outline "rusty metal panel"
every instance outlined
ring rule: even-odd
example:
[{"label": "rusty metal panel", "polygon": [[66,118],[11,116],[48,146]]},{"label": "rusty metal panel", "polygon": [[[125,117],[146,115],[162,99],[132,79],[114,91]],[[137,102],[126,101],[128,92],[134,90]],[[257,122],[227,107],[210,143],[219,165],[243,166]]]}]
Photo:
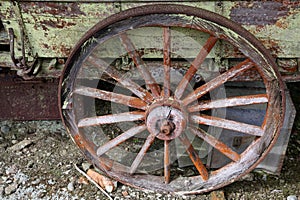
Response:
[{"label": "rusty metal panel", "polygon": [[223,15],[238,23],[256,36],[271,52],[275,57],[290,58],[300,57],[300,17],[300,1],[288,0],[273,1],[267,0],[269,1],[223,1]]},{"label": "rusty metal panel", "polygon": [[58,79],[35,79],[28,81],[24,81],[19,77],[14,74],[0,74],[0,120],[43,120],[60,119],[59,111],[57,104],[57,93]]},{"label": "rusty metal panel", "polygon": [[[104,1],[96,3],[60,2],[34,2],[17,2],[5,1],[1,3],[0,16],[6,29],[13,28],[16,38],[17,44],[15,48],[15,52],[16,56],[21,56],[21,33],[23,28],[29,44],[32,50],[31,54],[34,55],[36,54],[40,57],[67,57],[74,46],[85,33],[97,23],[111,15],[130,8],[151,3],[146,1],[137,1],[129,3],[124,1],[124,3],[107,1],[109,2]],[[204,8],[213,11],[215,10],[215,2],[180,2],[191,6]],[[26,53],[28,54],[29,50],[27,49]]]}]

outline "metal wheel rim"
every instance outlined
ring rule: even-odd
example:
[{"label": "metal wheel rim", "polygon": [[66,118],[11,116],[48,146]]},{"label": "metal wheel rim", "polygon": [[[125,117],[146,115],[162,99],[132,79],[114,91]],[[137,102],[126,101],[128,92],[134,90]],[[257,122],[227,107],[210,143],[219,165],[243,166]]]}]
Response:
[{"label": "metal wheel rim", "polygon": [[[221,187],[230,183],[252,170],[264,157],[273,145],[282,124],[282,116],[284,112],[283,84],[274,66],[275,66],[269,54],[256,39],[243,29],[226,19],[220,16],[203,10],[185,6],[164,5],[154,5],[135,8],[113,16],[98,24],[90,31],[86,34],[73,51],[67,63],[64,71],[64,75],[61,80],[61,88],[60,99],[63,109],[61,109],[63,119],[72,137],[87,157],[97,166],[104,171],[110,176],[124,183],[138,187],[167,192],[174,192],[182,194],[199,193],[206,192]],[[68,83],[69,74],[76,74],[78,69],[73,68],[74,57],[81,53],[83,44],[90,38],[100,34],[98,30],[102,30],[106,27],[131,17],[142,16],[161,13],[166,14],[179,14],[184,13],[196,16],[200,18],[214,23],[214,26],[225,28],[233,33],[238,33],[238,38],[235,38],[235,41],[230,41],[237,45],[237,39],[243,45],[247,45],[252,47],[249,57],[256,60],[260,65],[256,66],[263,77],[268,90],[277,91],[277,94],[268,94],[268,101],[275,102],[268,106],[267,113],[278,119],[278,123],[274,124],[271,119],[265,121],[265,127],[271,127],[268,134],[264,132],[262,137],[268,145],[264,148],[261,147],[262,143],[257,142],[248,147],[238,164],[231,164],[227,166],[226,170],[222,169],[222,177],[210,174],[208,181],[203,181],[204,176],[202,175],[191,178],[188,181],[191,186],[184,186],[180,182],[186,181],[185,179],[173,181],[167,185],[164,183],[160,184],[161,179],[153,176],[121,173],[110,171],[110,167],[111,161],[104,158],[98,158],[96,151],[96,147],[79,134],[78,128],[73,115],[74,113],[70,112],[68,106],[64,107],[64,103],[69,101],[70,97],[64,95],[70,95],[68,88],[73,88],[72,84]],[[250,160],[254,161],[250,164],[248,163],[246,168],[242,166]],[[140,179],[148,180],[148,183],[140,183]],[[248,157],[251,153],[255,157]],[[263,58],[259,57],[262,52]],[[203,27],[199,29],[203,32]],[[210,34],[216,36],[211,31]],[[250,52],[244,52],[245,55]],[[259,148],[259,152],[255,151]]]}]

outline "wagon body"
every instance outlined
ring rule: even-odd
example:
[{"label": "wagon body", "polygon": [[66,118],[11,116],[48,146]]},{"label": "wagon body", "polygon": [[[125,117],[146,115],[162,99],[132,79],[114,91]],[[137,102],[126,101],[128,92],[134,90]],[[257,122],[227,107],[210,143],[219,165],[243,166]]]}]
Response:
[{"label": "wagon body", "polygon": [[[143,0],[135,1],[128,1],[124,0],[116,2],[110,1],[83,1],[2,1],[0,11],[1,21],[4,26],[5,30],[2,30],[1,45],[9,45],[8,29],[13,29],[15,40],[14,51],[15,57],[22,57],[22,49],[24,49],[27,62],[32,62],[36,56],[42,63],[42,68],[37,75],[43,77],[59,77],[64,60],[70,54],[71,50],[87,30],[93,27],[97,22],[106,18],[111,15],[133,7],[161,2]],[[279,70],[282,74],[285,80],[289,81],[300,80],[299,75],[300,39],[299,34],[300,30],[300,3],[296,1],[253,1],[249,2],[239,1],[167,1],[176,4],[183,4],[195,7],[202,8],[212,11],[228,18],[241,25],[257,37],[264,46],[270,50],[275,59],[276,57]],[[16,68],[11,60],[10,52],[2,50],[0,59],[1,67],[5,67]],[[223,50],[222,56],[218,51],[216,54],[220,59],[225,58],[235,58],[239,56],[234,49],[226,49],[226,46],[222,46]]]},{"label": "wagon body", "polygon": [[[208,19],[196,21],[203,26],[200,30],[205,29],[200,35],[197,31],[192,29],[186,30],[187,26],[180,24],[179,27],[172,30],[172,39],[179,42],[172,42],[172,49],[179,55],[173,55],[168,57],[177,60],[180,67],[182,60],[192,60],[199,51],[199,43],[205,43],[204,47],[210,45],[209,39],[205,44],[207,33],[225,41],[214,43],[203,61],[202,67],[206,74],[224,73],[231,70],[238,63],[246,57],[251,56],[251,51],[260,49],[259,45],[262,44],[274,58],[276,65],[275,72],[271,69],[265,70],[262,66],[262,69],[254,70],[247,73],[243,73],[239,76],[233,78],[229,86],[236,89],[230,89],[226,91],[230,97],[231,93],[244,95],[240,99],[245,98],[245,90],[254,90],[253,96],[249,95],[253,98],[254,104],[264,104],[267,100],[260,100],[256,95],[267,90],[267,95],[261,95],[265,98],[268,97],[268,106],[260,106],[253,108],[246,112],[243,109],[235,110],[228,107],[226,115],[231,116],[234,121],[238,118],[245,123],[261,124],[262,127],[273,125],[268,124],[269,117],[274,117],[274,122],[275,126],[274,130],[275,140],[278,138],[276,145],[273,140],[265,139],[269,142],[270,150],[271,146],[275,146],[269,155],[262,154],[265,159],[257,168],[262,168],[272,173],[279,173],[283,162],[283,158],[285,153],[295,114],[295,109],[290,99],[289,94],[281,80],[288,81],[300,81],[300,69],[299,65],[300,59],[300,2],[291,0],[273,1],[187,1],[183,0],[171,1],[155,1],[141,0],[131,1],[123,0],[115,2],[113,1],[87,0],[74,1],[70,0],[32,1],[7,1],[5,0],[0,3],[1,30],[0,47],[0,81],[2,85],[1,89],[0,98],[2,102],[15,102],[9,111],[5,110],[0,111],[1,114],[0,119],[5,119],[9,118],[18,119],[55,119],[59,117],[59,113],[56,107],[56,101],[57,85],[59,85],[60,113],[66,124],[67,128],[74,140],[88,158],[95,164],[109,175],[124,182],[139,187],[153,187],[163,191],[176,192],[183,187],[184,193],[193,193],[204,192],[229,183],[229,180],[222,181],[216,186],[203,186],[204,190],[199,185],[194,187],[186,186],[186,180],[176,180],[169,186],[156,184],[160,179],[149,180],[149,186],[145,186],[143,181],[138,182],[139,176],[135,177],[132,172],[138,167],[140,161],[136,158],[133,163],[137,162],[135,168],[131,165],[131,171],[129,176],[117,173],[124,169],[122,165],[116,165],[116,175],[113,169],[112,171],[106,169],[106,165],[97,164],[98,161],[111,165],[111,161],[104,159],[97,160],[101,153],[101,151],[105,152],[114,147],[107,147],[114,144],[116,146],[125,141],[125,139],[119,139],[123,141],[116,141],[121,137],[117,137],[101,147],[96,147],[92,145],[88,139],[84,139],[85,136],[80,135],[78,129],[93,125],[82,125],[85,121],[91,123],[94,116],[90,118],[85,118],[80,114],[84,109],[80,107],[86,106],[83,100],[71,97],[76,93],[79,95],[98,98],[115,102],[122,102],[123,97],[131,108],[133,100],[139,102],[133,105],[141,110],[146,109],[147,119],[134,115],[139,120],[144,120],[150,133],[159,126],[162,126],[160,121],[156,119],[157,113],[154,112],[158,106],[164,109],[171,106],[176,111],[172,120],[169,119],[171,110],[166,120],[169,122],[179,120],[172,125],[168,125],[168,130],[177,131],[174,127],[178,123],[182,125],[190,122],[184,117],[191,115],[191,120],[198,121],[210,118],[201,118],[201,109],[200,116],[192,118],[192,110],[188,115],[183,110],[187,108],[181,105],[182,101],[171,98],[165,101],[164,97],[167,93],[158,98],[163,98],[159,100],[155,100],[144,108],[143,103],[132,97],[117,96],[120,100],[112,100],[115,93],[107,93],[107,91],[97,90],[100,83],[93,89],[86,87],[82,87],[88,91],[83,91],[81,86],[72,92],[69,91],[77,84],[89,80],[89,81],[99,79],[98,71],[90,65],[86,64],[76,57],[82,57],[87,60],[90,55],[92,61],[94,58],[92,53],[86,55],[84,51],[89,51],[98,50],[105,59],[117,59],[110,64],[118,69],[128,71],[132,65],[140,66],[143,59],[150,65],[156,66],[157,59],[161,59],[162,51],[167,51],[165,46],[161,49],[155,47],[159,47],[161,42],[161,29],[156,28],[162,26],[164,30],[164,37],[170,37],[165,29],[165,21],[157,23],[161,25],[154,24],[154,28],[148,28],[147,22],[143,22],[147,28],[143,27],[139,29],[126,24],[132,18],[138,17],[142,14],[135,14],[134,11],[141,12],[145,11],[145,15],[154,16],[160,14],[159,6],[154,6],[159,3],[163,8],[165,3],[170,3],[178,6],[174,6],[175,9],[164,8],[166,13],[171,12],[172,14],[176,13],[179,20],[190,20],[193,28],[193,19],[198,17],[193,8],[198,8],[211,11],[224,17],[224,23],[221,18],[217,17],[219,24],[235,28],[235,25],[226,25],[231,23],[235,23],[240,25],[255,36],[259,42],[258,44],[253,40],[255,44],[247,46],[246,51],[243,47],[244,43],[232,42],[236,45],[231,45],[230,40],[243,41],[243,36],[238,34],[245,32],[235,32],[228,29],[219,29],[213,22],[212,28],[205,20],[209,21],[212,17],[204,11],[204,16],[208,15]],[[207,154],[205,158],[206,165],[212,168],[216,168],[225,169],[224,175],[227,176],[226,167],[230,159],[238,162],[240,158],[232,149],[243,152],[249,144],[247,151],[251,150],[251,143],[257,139],[253,139],[253,135],[249,137],[248,133],[258,136],[262,135],[260,127],[255,127],[244,125],[245,129],[253,129],[259,133],[253,133],[247,130],[243,132],[241,128],[237,127],[228,129],[238,131],[248,134],[228,136],[229,132],[223,132],[217,137],[221,141],[217,141],[213,138],[209,137],[209,139],[205,138],[205,133],[200,133],[191,128],[206,141],[221,152],[213,151]],[[128,32],[129,36],[135,37],[135,45],[140,43],[144,45],[139,51],[134,50],[132,42],[125,36],[121,34],[119,36],[127,52],[120,52],[121,58],[114,57],[116,51],[120,51],[112,38],[116,36],[104,35],[102,40],[97,31],[102,31],[102,29],[108,32],[120,28],[112,22],[118,23],[120,21],[125,23],[120,23],[120,27],[125,26],[129,26],[119,33]],[[194,164],[200,173],[200,179],[208,179],[207,175],[203,175],[199,169],[200,158],[194,159],[192,154],[196,151],[190,149],[191,145],[186,137],[179,137],[178,135],[182,134],[181,128],[179,132],[175,137],[156,135],[155,137],[165,142],[165,155],[168,148],[168,141],[178,137],[188,147],[186,151],[189,153],[188,162],[184,157],[178,160],[180,167],[185,167]],[[104,115],[103,119],[100,116],[98,120],[105,120],[118,121],[117,119],[123,120],[127,117],[117,114],[112,117]],[[124,80],[117,76],[117,72],[104,72],[121,84],[124,84]],[[235,125],[237,124],[218,118],[221,124],[223,123],[226,125],[216,125],[227,130],[226,124]],[[192,7],[185,7],[186,10],[191,10],[194,12],[188,13],[186,16],[180,12],[186,12],[184,9],[180,10],[180,5],[186,5]],[[111,40],[110,46],[97,49],[96,46]],[[122,134],[131,134],[136,131],[139,132],[141,127],[131,129]],[[165,172],[170,169],[164,165],[165,179],[170,179],[170,172]],[[277,89],[272,88],[273,78],[280,83]],[[150,89],[152,93],[155,93],[155,88],[146,82],[146,84]],[[84,70],[79,72],[73,69],[77,67],[82,65]],[[270,107],[278,112],[272,113],[264,111]],[[264,50],[259,50],[258,57],[264,57]],[[167,65],[168,56],[163,55],[164,65]],[[260,60],[255,64],[264,66],[264,60]],[[267,56],[264,59],[271,63],[274,60]],[[222,179],[222,169],[220,175],[216,178],[216,182],[221,181],[217,179]],[[93,64],[99,68],[99,60],[95,60]],[[73,104],[77,104],[78,109],[73,112],[68,111],[76,108]],[[173,72],[173,76],[181,78],[181,75],[175,74],[178,72]],[[197,182],[198,178],[191,178],[190,182]],[[142,149],[150,148],[145,146],[147,142],[151,144],[147,139]],[[131,74],[132,77],[138,76],[134,70]],[[141,69],[141,73],[148,73],[146,69]],[[280,118],[281,112],[286,114],[284,118]],[[104,77],[101,78],[109,84],[112,84]],[[238,102],[239,98],[229,98],[228,101],[233,99]],[[204,184],[214,184],[214,180],[210,181]],[[96,101],[92,103],[90,102],[95,110]],[[201,73],[195,72],[193,79]],[[150,9],[150,11],[139,7],[144,6]],[[149,93],[145,92],[140,98],[147,102],[142,96]],[[251,159],[246,157],[246,162],[251,162]],[[97,157],[95,155],[93,148],[97,150]],[[126,16],[118,15],[121,11]],[[279,94],[272,97],[272,92]],[[203,78],[197,82],[206,81]],[[282,97],[281,101],[278,100],[278,96]],[[276,74],[278,70],[282,76]],[[82,120],[75,121],[82,116]],[[263,144],[258,147],[264,149]],[[212,172],[212,179],[214,179],[214,172]],[[221,32],[219,33],[210,30],[216,30]],[[139,94],[133,92],[135,97]],[[266,85],[261,87],[261,82]],[[131,8],[137,8],[131,12]],[[101,24],[109,24],[107,27]],[[231,20],[229,23],[225,18]],[[237,126],[245,124],[238,123]],[[137,51],[137,54],[130,53]],[[158,71],[151,71],[152,74]],[[216,63],[211,66],[211,62]],[[16,70],[16,74],[11,72]],[[205,124],[210,122],[200,122]],[[130,59],[135,61],[128,62]],[[126,69],[122,68],[125,64]],[[252,36],[244,36],[247,37],[252,38]],[[165,45],[169,43],[164,41]],[[173,107],[173,104],[179,104]],[[241,169],[235,169],[237,172]],[[239,82],[243,82],[241,86]],[[239,105],[234,103],[231,105]],[[253,103],[245,103],[248,105]],[[233,179],[237,179],[236,175]],[[165,181],[167,185],[169,181]],[[170,21],[174,20],[171,17]],[[60,82],[57,81],[60,77]],[[166,83],[163,83],[164,88]],[[208,103],[205,100],[204,104]],[[175,11],[177,9],[182,11]],[[97,24],[100,20],[102,22]],[[155,122],[148,122],[151,120]],[[214,146],[216,142],[218,145]],[[263,76],[264,72],[266,77]],[[131,88],[132,86],[125,87]],[[77,113],[78,116],[74,117]],[[148,5],[154,5],[153,7]],[[263,131],[268,132],[268,130]]]}]

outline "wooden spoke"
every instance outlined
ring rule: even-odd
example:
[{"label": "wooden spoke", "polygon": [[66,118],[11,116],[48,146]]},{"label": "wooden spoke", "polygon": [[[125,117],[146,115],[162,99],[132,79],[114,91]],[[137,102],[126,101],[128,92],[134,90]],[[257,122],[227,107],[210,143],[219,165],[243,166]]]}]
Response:
[{"label": "wooden spoke", "polygon": [[165,140],[164,143],[164,179],[166,184],[170,182],[170,166],[171,168],[170,163],[170,142],[169,140]]},{"label": "wooden spoke", "polygon": [[192,115],[191,118],[195,123],[218,127],[226,129],[240,132],[252,135],[258,136],[262,136],[264,132],[264,131],[261,127],[253,125],[243,123],[225,119],[220,118],[211,116],[203,115]]},{"label": "wooden spoke", "polygon": [[218,87],[226,82],[230,79],[236,76],[242,72],[247,70],[254,66],[254,64],[251,60],[247,59],[246,60],[233,67],[227,71],[215,78],[203,85],[199,87],[190,94],[183,100],[183,104],[186,105],[196,100],[207,93],[208,92]]},{"label": "wooden spoke", "polygon": [[229,158],[234,161],[238,161],[240,159],[240,155],[234,151],[232,149],[222,142],[218,140],[204,131],[205,130],[203,130],[199,128],[192,127],[191,126],[189,130],[196,135],[201,138],[209,144],[218,150],[222,153]]},{"label": "wooden spoke", "polygon": [[160,96],[160,90],[159,86],[156,82],[147,68],[146,65],[135,48],[134,45],[126,33],[122,33],[121,35],[120,33],[120,38],[129,55],[132,59],[139,71],[143,77],[147,86],[148,86],[155,98]]},{"label": "wooden spoke", "polygon": [[207,170],[203,164],[197,153],[194,149],[192,145],[187,137],[183,132],[179,137],[180,140],[185,147],[188,154],[194,165],[198,171],[200,175],[204,181],[208,180],[208,172]]},{"label": "wooden spoke", "polygon": [[221,108],[239,106],[243,106],[247,105],[258,104],[267,103],[268,101],[268,99],[267,94],[258,94],[256,95],[251,95],[243,96],[233,97],[222,99],[207,101],[200,102],[198,105],[189,107],[188,110],[190,112],[195,112],[207,110],[217,108]]},{"label": "wooden spoke", "polygon": [[116,114],[111,114],[102,116],[98,116],[86,118],[79,120],[78,125],[78,127],[84,127],[97,125],[106,124],[110,124],[120,122],[143,120],[145,116],[145,114],[144,112],[134,111],[133,112],[129,112]]},{"label": "wooden spoke", "polygon": [[128,139],[139,133],[140,133],[145,130],[146,130],[146,126],[144,125],[139,125],[141,126],[137,126],[130,129],[113,139],[106,143],[102,146],[97,149],[97,156],[101,156],[102,155],[111,149],[122,143]]},{"label": "wooden spoke", "polygon": [[121,84],[121,85],[129,90],[138,97],[147,103],[152,103],[153,99],[153,97],[151,93],[150,93],[146,90],[130,79],[122,74],[118,71],[112,66],[108,66],[110,65],[104,61],[105,60],[100,59],[93,55],[89,55],[91,56],[87,59],[87,63],[88,62],[102,70],[103,70],[103,72]]},{"label": "wooden spoke", "polygon": [[213,37],[215,36],[210,36],[203,47],[202,48],[190,66],[188,70],[182,79],[175,91],[175,98],[180,99],[182,96],[188,84],[195,74],[205,59],[212,49],[216,43],[218,39],[219,38]]},{"label": "wooden spoke", "polygon": [[134,97],[127,96],[122,94],[115,93],[103,90],[93,88],[82,86],[78,87],[74,90],[74,93],[99,99],[109,101],[116,103],[118,103],[132,107],[140,109],[145,110],[147,105],[145,102],[138,98]]},{"label": "wooden spoke", "polygon": [[153,134],[149,134],[149,135],[146,140],[140,151],[133,162],[131,166],[130,171],[131,174],[135,173],[135,172],[137,168],[141,162],[146,153],[154,141],[156,137],[157,136]]},{"label": "wooden spoke", "polygon": [[168,27],[164,27],[163,30],[163,35],[164,43],[163,47],[164,65],[164,81],[163,94],[165,98],[168,98],[170,95],[170,68],[171,64],[170,43],[171,45],[170,36],[170,28]]}]

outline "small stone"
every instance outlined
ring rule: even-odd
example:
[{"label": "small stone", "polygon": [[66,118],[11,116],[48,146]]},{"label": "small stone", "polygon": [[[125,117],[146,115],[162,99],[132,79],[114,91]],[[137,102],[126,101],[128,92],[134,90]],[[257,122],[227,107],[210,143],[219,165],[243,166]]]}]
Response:
[{"label": "small stone", "polygon": [[13,193],[17,190],[18,186],[18,184],[16,183],[12,183],[14,184],[11,184],[5,188],[5,194],[8,195],[12,194]]},{"label": "small stone", "polygon": [[19,151],[23,149],[33,143],[35,141],[26,139],[22,141],[18,143],[17,143],[7,149],[11,150],[9,151]]},{"label": "small stone", "polygon": [[35,185],[40,183],[40,179],[37,179],[33,181],[32,180],[31,184]]},{"label": "small stone", "polygon": [[267,181],[268,177],[265,173],[262,178],[263,181]]},{"label": "small stone", "polygon": [[2,125],[4,126],[1,126],[1,132],[5,134],[6,134],[10,131],[10,127],[6,125]]},{"label": "small stone", "polygon": [[16,183],[21,184],[23,185],[28,181],[29,177],[25,174],[21,172],[17,172],[14,176],[14,182],[18,182]]},{"label": "small stone", "polygon": [[83,162],[82,165],[83,172],[84,170],[86,172],[89,168],[90,170],[91,164],[87,162]]},{"label": "small stone", "polygon": [[10,167],[5,171],[6,175],[16,174],[18,170],[18,169],[16,165],[13,165]]},{"label": "small stone", "polygon": [[12,142],[11,140],[12,144],[17,144],[18,142],[18,140],[12,140]]},{"label": "small stone", "polygon": [[47,181],[49,185],[54,185],[56,182],[51,179]]},{"label": "small stone", "polygon": [[68,150],[63,149],[60,154],[62,155],[60,156],[66,156],[68,152],[66,151]]},{"label": "small stone", "polygon": [[297,196],[295,195],[291,195],[287,197],[287,200],[298,200]]},{"label": "small stone", "polygon": [[126,198],[127,197],[129,197],[129,195],[127,191],[122,191],[122,195]]},{"label": "small stone", "polygon": [[67,187],[68,191],[72,191],[70,192],[74,191],[75,187],[74,189],[74,183],[72,180],[68,185]]},{"label": "small stone", "polygon": [[2,199],[4,192],[4,186],[2,185],[0,185],[0,196]]},{"label": "small stone", "polygon": [[34,165],[35,164],[34,161],[30,160],[27,164],[26,167],[28,168],[32,168]]},{"label": "small stone", "polygon": [[276,189],[275,189],[270,192],[272,193],[282,193],[282,190]]},{"label": "small stone", "polygon": [[85,177],[82,176],[78,179],[77,183],[79,184],[83,184],[88,185],[89,183],[87,179]]}]

